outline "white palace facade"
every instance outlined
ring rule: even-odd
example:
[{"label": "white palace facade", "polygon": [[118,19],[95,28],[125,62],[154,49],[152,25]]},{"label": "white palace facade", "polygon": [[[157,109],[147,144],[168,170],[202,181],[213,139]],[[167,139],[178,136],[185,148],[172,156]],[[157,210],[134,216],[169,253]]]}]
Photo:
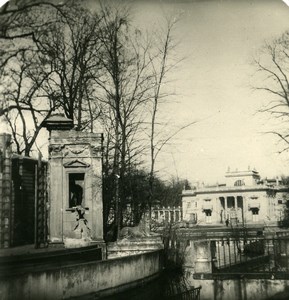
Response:
[{"label": "white palace facade", "polygon": [[255,170],[239,171],[230,172],[229,169],[225,176],[226,180],[226,184],[218,184],[214,186],[199,186],[191,190],[184,190],[182,193],[182,205],[183,221],[200,224],[211,224],[215,225],[226,224],[226,219],[232,224],[258,224],[277,225],[279,221],[283,221],[286,213],[286,206],[289,202],[289,187],[282,184],[282,181],[278,178],[270,180],[261,180],[259,173]]}]

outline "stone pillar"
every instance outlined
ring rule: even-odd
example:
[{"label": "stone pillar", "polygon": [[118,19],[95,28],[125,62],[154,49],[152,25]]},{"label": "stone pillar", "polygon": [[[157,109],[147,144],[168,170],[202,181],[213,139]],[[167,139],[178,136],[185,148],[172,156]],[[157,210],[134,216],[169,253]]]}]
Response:
[{"label": "stone pillar", "polygon": [[[243,208],[242,210],[243,204],[243,199],[241,195],[239,196],[237,196],[237,209],[236,207],[237,214],[237,218],[239,223],[242,224],[243,222],[243,212],[242,214]],[[239,207],[238,204],[238,200],[239,202]]]},{"label": "stone pillar", "polygon": [[225,213],[224,218],[225,218],[225,222],[227,218],[227,198],[229,197],[224,197]]},{"label": "stone pillar", "polygon": [[241,250],[241,255],[244,255],[244,249],[245,245],[244,242],[244,238],[241,238],[239,242],[240,252]]},{"label": "stone pillar", "polygon": [[208,240],[202,240],[198,241],[194,241],[194,256],[195,260],[194,267],[194,272],[197,273],[212,273],[212,261],[210,245],[210,241]]},{"label": "stone pillar", "polygon": [[237,223],[238,219],[237,212],[237,198],[232,196],[234,200],[234,208],[231,210],[230,217],[231,224],[236,225],[237,225],[238,221]]},{"label": "stone pillar", "polygon": [[174,222],[175,218],[174,217],[174,207],[170,212],[170,222]]},{"label": "stone pillar", "polygon": [[247,218],[247,213],[248,207],[247,203],[247,199],[243,194],[242,199],[242,204],[243,206],[242,211],[242,215],[243,221],[242,219],[244,226],[246,226]]},{"label": "stone pillar", "polygon": [[186,278],[190,278],[191,276],[194,272],[195,257],[194,252],[193,242],[191,241],[187,241],[187,245],[184,252],[184,260],[183,265],[185,272],[185,274]]},{"label": "stone pillar", "polygon": [[169,223],[169,210],[168,209],[164,209],[165,221],[167,223]]},{"label": "stone pillar", "polygon": [[11,135],[3,133],[4,134],[0,134],[0,248],[7,248],[11,246],[12,222],[11,223],[12,214],[11,210],[12,206],[12,201],[11,178]]},{"label": "stone pillar", "polygon": [[159,217],[158,214],[158,210],[155,210],[154,214],[155,216],[154,217],[157,222]]},{"label": "stone pillar", "polygon": [[275,239],[277,241],[279,240],[277,239],[276,238],[276,233],[274,232],[272,232],[265,230],[264,233],[266,241],[267,239],[269,252],[270,254],[274,254],[274,245],[273,240]]},{"label": "stone pillar", "polygon": [[90,243],[103,243],[103,221],[102,190],[102,134],[82,132],[71,130],[72,124],[72,120],[68,120],[61,116],[54,116],[45,121],[44,126],[50,131],[49,150],[49,201],[50,205],[49,218],[49,231],[50,243],[63,243],[69,239],[90,239]]}]

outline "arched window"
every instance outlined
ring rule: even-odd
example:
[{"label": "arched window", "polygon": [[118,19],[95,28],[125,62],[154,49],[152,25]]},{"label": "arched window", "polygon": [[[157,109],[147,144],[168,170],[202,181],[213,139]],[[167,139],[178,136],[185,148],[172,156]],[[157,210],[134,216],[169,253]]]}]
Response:
[{"label": "arched window", "polygon": [[241,186],[245,185],[244,181],[242,180],[237,180],[234,184],[234,186]]}]

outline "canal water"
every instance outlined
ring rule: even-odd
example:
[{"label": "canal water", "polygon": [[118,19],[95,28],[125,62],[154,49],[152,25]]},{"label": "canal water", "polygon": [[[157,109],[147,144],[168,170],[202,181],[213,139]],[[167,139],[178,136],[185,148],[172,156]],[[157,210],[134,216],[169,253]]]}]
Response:
[{"label": "canal water", "polygon": [[106,297],[105,300],[152,300],[165,299],[165,297],[164,293],[161,288],[160,279],[156,279],[139,287],[132,289],[129,290],[110,297]]},{"label": "canal water", "polygon": [[113,296],[105,298],[107,300],[158,300],[167,299],[182,292],[186,291],[189,287],[188,283],[185,278],[183,272],[179,269],[170,269],[172,270],[167,270],[162,273],[159,277],[149,282],[144,284],[141,286]]},{"label": "canal water", "polygon": [[[101,299],[108,300],[163,300],[168,299],[168,297],[182,292],[188,288],[187,284],[182,273],[178,270],[170,270],[169,272],[165,271],[157,278],[153,280],[135,288],[107,297]],[[88,300],[97,299],[97,294],[88,294],[90,295],[84,295],[74,299]]]}]

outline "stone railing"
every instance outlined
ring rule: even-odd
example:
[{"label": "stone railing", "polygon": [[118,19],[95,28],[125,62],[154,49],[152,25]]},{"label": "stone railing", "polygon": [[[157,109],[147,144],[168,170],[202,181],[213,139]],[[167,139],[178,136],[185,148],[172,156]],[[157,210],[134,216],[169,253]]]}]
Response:
[{"label": "stone railing", "polygon": [[34,266],[26,267],[24,272],[20,270],[19,273],[8,276],[5,274],[0,275],[0,299],[62,299],[66,299],[75,298],[79,299],[83,297],[97,299],[110,295],[114,295],[127,289],[139,286],[157,277],[163,269],[162,250],[150,252],[107,260],[83,262],[78,262],[72,261],[71,264],[58,266],[50,265],[44,265],[40,268],[34,268]]}]

